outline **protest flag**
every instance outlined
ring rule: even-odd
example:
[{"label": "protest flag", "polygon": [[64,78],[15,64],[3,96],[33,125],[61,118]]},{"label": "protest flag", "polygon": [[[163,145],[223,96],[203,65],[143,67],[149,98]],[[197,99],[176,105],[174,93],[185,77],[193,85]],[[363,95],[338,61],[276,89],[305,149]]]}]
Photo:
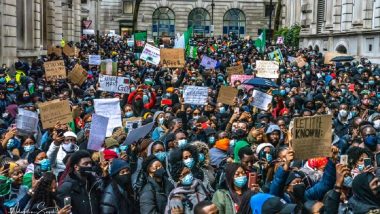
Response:
[{"label": "protest flag", "polygon": [[146,41],[147,37],[147,32],[145,31],[143,32],[139,32],[134,34],[134,40],[137,47],[143,47]]},{"label": "protest flag", "polygon": [[261,53],[263,53],[265,51],[266,41],[266,32],[267,31],[263,30],[259,37],[257,37],[259,38],[255,40],[255,45],[257,50]]},{"label": "protest flag", "polygon": [[283,56],[281,50],[277,49],[276,50],[268,54],[269,59],[272,60],[276,61],[280,63],[283,63]]},{"label": "protest flag", "polygon": [[218,50],[218,46],[216,44],[212,44],[214,45],[211,45],[208,49],[209,52],[214,53]]},{"label": "protest flag", "polygon": [[192,59],[197,58],[197,47],[195,46],[187,46],[186,55],[186,57],[192,58],[194,58]]},{"label": "protest flag", "polygon": [[193,33],[193,31],[192,27],[191,27],[187,29],[187,31],[182,34],[182,36],[175,40],[175,43],[174,48],[181,48],[185,49],[189,43],[189,41]]}]

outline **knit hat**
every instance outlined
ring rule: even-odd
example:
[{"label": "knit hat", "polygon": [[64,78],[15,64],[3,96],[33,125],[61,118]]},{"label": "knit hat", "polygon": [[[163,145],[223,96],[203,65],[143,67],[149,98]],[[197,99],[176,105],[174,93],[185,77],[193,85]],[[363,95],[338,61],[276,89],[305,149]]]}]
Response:
[{"label": "knit hat", "polygon": [[173,93],[174,92],[174,88],[172,87],[168,87],[166,90],[166,92],[171,93]]},{"label": "knit hat", "polygon": [[117,146],[118,148],[119,144],[118,141],[113,138],[109,137],[111,138],[107,138],[105,141],[105,148],[108,149],[114,146]]},{"label": "knit hat", "polygon": [[228,151],[229,147],[229,139],[225,138],[224,138],[222,139],[221,139],[217,141],[216,142],[214,147],[220,149],[224,151]]},{"label": "knit hat", "polygon": [[79,150],[75,152],[70,156],[70,167],[73,168],[74,166],[75,165],[79,163],[82,158],[87,158],[85,157],[91,158],[90,153],[88,151],[84,150]]},{"label": "knit hat", "polygon": [[77,139],[77,135],[73,132],[72,131],[69,131],[65,132],[63,136],[66,137],[75,137],[73,138]]},{"label": "knit hat", "polygon": [[112,162],[110,169],[110,176],[114,176],[120,172],[118,171],[120,171],[126,168],[130,169],[130,167],[129,163],[122,159],[114,159]]},{"label": "knit hat", "polygon": [[108,161],[108,160],[118,158],[118,156],[116,152],[112,150],[107,149],[103,151],[104,157],[104,159]]}]

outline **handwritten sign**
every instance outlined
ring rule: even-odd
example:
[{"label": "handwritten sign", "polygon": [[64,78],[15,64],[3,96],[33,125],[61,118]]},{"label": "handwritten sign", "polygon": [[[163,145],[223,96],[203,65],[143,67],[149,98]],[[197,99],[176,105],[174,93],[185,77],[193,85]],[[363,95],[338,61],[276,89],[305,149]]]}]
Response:
[{"label": "handwritten sign", "polygon": [[42,125],[43,128],[46,129],[54,127],[58,121],[62,124],[64,124],[68,123],[72,121],[72,115],[70,107],[68,100],[63,100],[61,101],[57,99],[57,100],[50,101],[42,103],[38,105],[40,113]]},{"label": "handwritten sign", "polygon": [[81,65],[77,64],[76,64],[72,71],[72,72],[69,73],[68,77],[72,83],[76,84],[80,86],[86,81],[87,77],[87,73]]},{"label": "handwritten sign", "polygon": [[225,86],[221,86],[221,88],[220,88],[217,100],[217,102],[229,105],[234,105],[234,99],[237,95],[238,94],[238,90],[236,88]]},{"label": "handwritten sign", "polygon": [[300,56],[296,58],[295,61],[297,62],[297,66],[300,68],[304,67],[306,64],[306,63],[302,56]]},{"label": "handwritten sign", "polygon": [[256,60],[257,77],[267,78],[271,79],[275,79],[279,77],[279,63],[275,61],[266,61],[258,60],[257,62]]},{"label": "handwritten sign", "polygon": [[111,92],[122,93],[130,93],[129,78],[115,76],[111,76],[99,74],[99,83],[100,87],[99,90]]},{"label": "handwritten sign", "polygon": [[39,119],[38,117],[38,113],[22,109],[23,108],[19,108],[18,111],[18,113],[16,117],[16,124],[17,130],[19,134],[33,134],[37,132],[38,123]]},{"label": "handwritten sign", "polygon": [[155,65],[158,65],[160,62],[160,49],[156,47],[149,44],[146,44],[140,56],[140,59],[144,60]]},{"label": "handwritten sign", "polygon": [[95,113],[102,116],[109,118],[107,129],[106,137],[107,137],[111,136],[114,128],[118,127],[122,127],[121,115],[120,102],[118,98],[114,98],[110,99],[94,99],[94,103]]},{"label": "handwritten sign", "polygon": [[99,55],[89,55],[89,64],[92,65],[100,65],[101,63],[101,56]]},{"label": "handwritten sign", "polygon": [[[254,75],[231,75],[230,85],[233,86],[236,81],[240,81],[242,83],[247,80],[254,78]],[[254,87],[250,85],[243,84],[244,85],[242,86],[248,90]]]},{"label": "handwritten sign", "polygon": [[217,63],[217,61],[209,57],[205,56],[202,57],[201,65],[206,69],[212,69],[216,67]]},{"label": "handwritten sign", "polygon": [[184,49],[178,48],[171,49],[165,48],[161,49],[160,50],[160,55],[161,65],[162,63],[163,67],[174,68],[184,67],[185,63]]},{"label": "handwritten sign", "polygon": [[55,54],[57,56],[62,56],[62,51],[61,47],[52,46],[48,46],[47,51],[48,55],[53,54]]},{"label": "handwritten sign", "polygon": [[226,68],[228,76],[230,77],[231,75],[235,75],[244,74],[244,69],[242,64],[240,64],[240,65],[228,67]]},{"label": "handwritten sign", "polygon": [[72,57],[76,55],[76,47],[70,47],[69,45],[65,45],[63,49],[63,53],[68,56]]},{"label": "handwritten sign", "polygon": [[336,52],[326,52],[324,56],[324,64],[332,64],[334,63],[330,60],[333,59],[334,57],[341,56],[347,56],[347,54],[343,54]]},{"label": "handwritten sign", "polygon": [[295,152],[296,158],[301,160],[305,160],[310,158],[321,157],[329,157],[331,154],[332,128],[332,115],[318,115],[320,116],[306,117],[294,118],[294,125],[292,133],[292,147]]},{"label": "handwritten sign", "polygon": [[90,129],[90,133],[88,142],[87,149],[95,151],[99,151],[101,149],[105,139],[106,135],[109,118],[100,115],[94,114],[92,114],[92,119]]},{"label": "handwritten sign", "polygon": [[208,91],[208,87],[204,87],[194,86],[185,85],[184,88],[184,92],[183,96],[186,104],[201,105],[205,105],[206,101],[207,103]]},{"label": "handwritten sign", "polygon": [[132,118],[127,118],[124,120],[123,118],[123,124],[124,126],[128,131],[129,132],[134,129],[138,128],[142,126],[142,118],[140,117],[130,117]]},{"label": "handwritten sign", "polygon": [[252,105],[258,108],[266,111],[267,109],[268,111],[268,106],[271,102],[273,97],[272,96],[257,90],[254,90],[252,94],[253,100]]},{"label": "handwritten sign", "polygon": [[55,61],[49,61],[44,63],[45,73],[46,78],[48,81],[53,80],[66,78],[66,71],[65,67],[64,62],[63,60],[59,60]]}]

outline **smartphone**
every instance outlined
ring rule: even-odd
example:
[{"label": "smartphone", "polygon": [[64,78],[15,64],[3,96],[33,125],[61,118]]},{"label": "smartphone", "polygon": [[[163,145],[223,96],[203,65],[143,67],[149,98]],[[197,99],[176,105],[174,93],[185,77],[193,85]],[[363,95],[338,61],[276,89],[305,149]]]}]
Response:
[{"label": "smartphone", "polygon": [[64,200],[64,206],[70,206],[71,204],[71,197],[65,197]]},{"label": "smartphone", "polygon": [[255,172],[251,172],[250,174],[249,172],[248,184],[248,188],[253,188],[251,187],[255,184],[257,184],[257,173]]},{"label": "smartphone", "polygon": [[348,165],[348,155],[341,155],[340,158],[340,164],[347,165]]},{"label": "smartphone", "polygon": [[371,159],[369,158],[364,158],[364,162],[365,168],[369,166],[371,166],[372,162],[371,164]]}]

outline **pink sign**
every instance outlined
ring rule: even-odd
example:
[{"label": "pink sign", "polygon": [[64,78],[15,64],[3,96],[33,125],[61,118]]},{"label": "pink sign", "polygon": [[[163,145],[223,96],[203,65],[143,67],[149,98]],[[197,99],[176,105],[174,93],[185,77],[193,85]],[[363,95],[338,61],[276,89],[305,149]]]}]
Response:
[{"label": "pink sign", "polygon": [[231,78],[230,85],[233,86],[235,81],[239,80],[246,89],[248,90],[254,87],[250,85],[243,84],[244,81],[247,80],[254,78],[254,75],[231,75]]}]

